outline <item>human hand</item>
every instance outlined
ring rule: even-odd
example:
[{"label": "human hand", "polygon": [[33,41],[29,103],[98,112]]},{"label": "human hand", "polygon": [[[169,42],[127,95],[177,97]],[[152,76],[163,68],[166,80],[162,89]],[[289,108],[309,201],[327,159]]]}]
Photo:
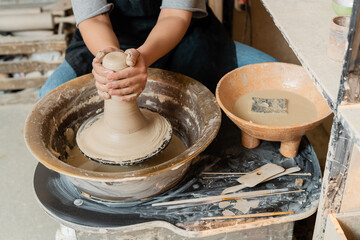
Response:
[{"label": "human hand", "polygon": [[92,73],[94,75],[95,81],[95,85],[98,91],[99,96],[104,99],[110,99],[109,89],[106,85],[111,82],[108,78],[108,76],[114,72],[113,70],[107,69],[102,66],[102,61],[104,56],[108,53],[115,51],[123,51],[119,49],[112,47],[108,47],[98,52],[93,60],[92,65],[93,68]]},{"label": "human hand", "polygon": [[146,85],[147,77],[147,68],[144,60],[140,53],[135,49],[129,49],[124,52],[127,56],[126,62],[129,67],[117,72],[104,68],[101,63],[104,56],[108,53],[112,51],[122,51],[119,49],[112,48],[108,48],[99,52],[96,56],[93,61],[93,74],[95,78],[99,96],[104,99],[110,99],[111,95],[115,95],[119,96],[121,100],[126,101],[130,101],[135,99],[142,92]]},{"label": "human hand", "polygon": [[126,62],[129,67],[117,72],[113,72],[106,77],[110,82],[106,84],[107,89],[108,87],[108,92],[111,96],[115,95],[120,97],[121,100],[126,101],[130,101],[136,99],[144,89],[146,85],[148,75],[147,74],[147,68],[143,57],[138,50],[131,48],[133,49],[128,49],[124,52],[127,56]]}]

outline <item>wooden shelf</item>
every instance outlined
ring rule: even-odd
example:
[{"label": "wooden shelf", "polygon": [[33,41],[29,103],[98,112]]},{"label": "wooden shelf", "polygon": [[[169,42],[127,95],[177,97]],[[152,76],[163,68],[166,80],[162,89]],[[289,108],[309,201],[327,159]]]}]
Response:
[{"label": "wooden shelf", "polygon": [[327,50],[329,39],[330,24],[335,14],[331,5],[331,1],[327,0],[304,0],[300,1],[288,0],[262,0],[265,7],[270,14],[277,26],[305,69],[306,69],[313,79],[320,91],[328,102],[331,108],[334,109],[336,105],[340,83],[342,68],[342,63],[333,61],[327,57]]},{"label": "wooden shelf", "polygon": [[62,34],[60,35],[45,36],[41,36],[31,37],[33,36],[25,37],[11,37],[13,36],[0,37],[0,55],[19,54],[28,54],[42,52],[47,52],[56,51],[65,52],[66,46],[66,36]]}]

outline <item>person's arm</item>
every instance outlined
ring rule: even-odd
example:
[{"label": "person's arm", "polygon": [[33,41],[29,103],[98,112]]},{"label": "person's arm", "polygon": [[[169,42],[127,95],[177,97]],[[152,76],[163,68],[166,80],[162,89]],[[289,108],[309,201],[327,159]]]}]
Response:
[{"label": "person's arm", "polygon": [[94,56],[100,51],[107,49],[120,49],[120,47],[116,36],[113,30],[111,22],[108,13],[102,14],[85,20],[79,23],[78,27],[80,31],[84,41],[87,47]]},{"label": "person's arm", "polygon": [[104,85],[110,81],[106,77],[113,72],[109,70],[102,67],[102,59],[105,54],[112,51],[120,51],[120,47],[116,36],[113,30],[111,22],[108,13],[105,14],[101,14],[91,18],[85,20],[79,23],[78,27],[80,31],[84,41],[86,45],[89,50],[95,57],[92,64],[93,68],[92,72],[96,81],[95,80],[95,84],[98,90],[98,94],[104,99],[108,99],[110,97],[108,93],[109,89]]},{"label": "person's arm", "polygon": [[185,34],[189,26],[192,16],[192,12],[184,10],[166,8],[161,10],[158,20],[156,24],[150,33],[144,44],[137,49],[141,54],[144,58],[146,65],[149,66],[157,60],[172,50],[181,40]]},{"label": "person's arm", "polygon": [[[129,49],[124,53],[131,53],[129,61],[135,63],[135,65],[118,72],[107,75],[109,80],[114,80],[123,79],[120,81],[109,82],[106,86],[109,90],[109,95],[115,95],[124,96],[135,93],[140,94],[145,87],[147,79],[147,67],[171,51],[181,40],[185,34],[189,26],[192,16],[192,12],[184,10],[165,8],[161,10],[161,11],[157,22],[144,43],[137,50],[133,49]],[[134,98],[129,98],[123,97],[124,100],[130,100]]]}]

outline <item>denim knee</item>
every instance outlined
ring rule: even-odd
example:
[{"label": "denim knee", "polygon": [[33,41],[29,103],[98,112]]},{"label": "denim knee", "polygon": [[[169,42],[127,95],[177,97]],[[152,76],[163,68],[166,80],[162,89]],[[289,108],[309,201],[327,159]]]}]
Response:
[{"label": "denim knee", "polygon": [[39,97],[41,98],[47,94],[49,92],[55,88],[77,77],[77,76],[74,70],[69,63],[65,60],[62,64],[59,65],[57,69],[53,72],[44,84],[39,91]]},{"label": "denim knee", "polygon": [[236,41],[234,41],[236,50],[236,54],[238,66],[239,67],[251,64],[266,62],[277,62],[277,60],[269,55],[261,51],[249,46]]}]

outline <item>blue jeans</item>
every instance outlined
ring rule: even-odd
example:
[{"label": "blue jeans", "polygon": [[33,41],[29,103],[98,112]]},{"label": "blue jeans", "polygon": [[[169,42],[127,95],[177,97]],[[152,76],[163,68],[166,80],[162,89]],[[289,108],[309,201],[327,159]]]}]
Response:
[{"label": "blue jeans", "polygon": [[74,70],[69,63],[65,60],[62,64],[60,64],[54,72],[53,72],[39,91],[39,97],[41,98],[43,97],[49,92],[55,88],[77,77],[77,75]]},{"label": "blue jeans", "polygon": [[[241,43],[235,41],[236,54],[238,67],[256,63],[269,62],[276,62],[278,61],[274,58],[256,49]],[[77,77],[76,73],[67,61],[64,61],[54,72],[47,80],[40,90],[39,93],[40,99],[53,89],[68,81]]]},{"label": "blue jeans", "polygon": [[270,62],[277,62],[277,60],[269,55],[254,48],[244,44],[234,41],[236,50],[237,63],[238,67],[242,67],[243,66],[257,63]]}]

